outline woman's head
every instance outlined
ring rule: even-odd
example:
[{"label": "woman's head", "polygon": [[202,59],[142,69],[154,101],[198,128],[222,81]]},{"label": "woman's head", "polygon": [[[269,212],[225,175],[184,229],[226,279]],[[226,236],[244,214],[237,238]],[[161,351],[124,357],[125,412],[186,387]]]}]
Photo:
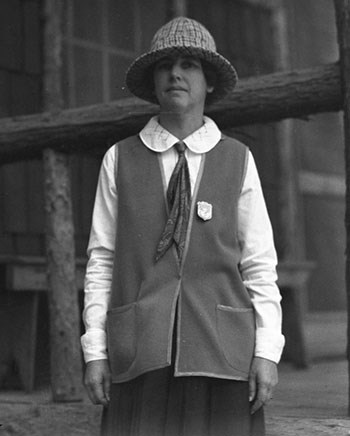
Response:
[{"label": "woman's head", "polygon": [[201,60],[199,58],[191,56],[170,56],[162,58],[156,62],[153,71],[154,93],[159,104],[163,112],[168,112],[197,115],[202,116],[207,96],[214,92],[214,87],[208,83],[207,78],[204,72]]},{"label": "woman's head", "polygon": [[158,103],[154,90],[154,69],[156,65],[163,58],[192,57],[200,60],[206,80],[209,86],[214,87],[213,91],[207,97],[207,104],[210,104],[225,97],[233,91],[237,81],[237,75],[235,70],[231,63],[216,51],[216,46],[213,38],[206,28],[196,21],[188,18],[180,17],[174,19],[160,28],[153,38],[150,51],[137,58],[130,67],[127,73],[126,82],[129,89],[136,96],[153,103]]}]

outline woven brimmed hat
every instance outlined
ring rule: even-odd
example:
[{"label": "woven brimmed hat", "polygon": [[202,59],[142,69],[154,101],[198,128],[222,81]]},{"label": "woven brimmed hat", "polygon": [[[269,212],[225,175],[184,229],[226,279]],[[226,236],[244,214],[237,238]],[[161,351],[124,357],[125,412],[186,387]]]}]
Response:
[{"label": "woven brimmed hat", "polygon": [[154,36],[151,45],[150,51],[138,57],[131,65],[126,74],[126,84],[130,91],[136,96],[152,103],[158,103],[154,93],[153,70],[155,63],[163,57],[184,56],[195,56],[211,66],[214,70],[216,74],[216,82],[213,93],[208,94],[206,103],[210,104],[225,97],[233,91],[237,81],[237,74],[230,62],[216,51],[216,45],[212,36],[206,28],[195,20],[183,17],[177,17],[160,28]]}]

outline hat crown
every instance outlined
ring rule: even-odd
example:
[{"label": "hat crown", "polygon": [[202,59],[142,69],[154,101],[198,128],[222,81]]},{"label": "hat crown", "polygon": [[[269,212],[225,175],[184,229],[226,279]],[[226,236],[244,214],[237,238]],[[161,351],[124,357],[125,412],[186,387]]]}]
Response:
[{"label": "hat crown", "polygon": [[195,20],[184,17],[179,17],[172,20],[160,28],[153,38],[151,45],[151,51],[161,50],[172,47],[194,47],[212,52],[216,52],[216,45],[212,36],[206,28]]},{"label": "hat crown", "polygon": [[229,95],[233,90],[237,81],[237,74],[234,68],[227,59],[217,52],[215,41],[209,31],[200,23],[192,19],[185,17],[177,17],[172,20],[160,28],[153,37],[150,50],[145,53],[140,55],[130,66],[126,75],[126,83],[129,90],[136,96],[152,103],[158,103],[157,99],[154,92],[154,79],[153,75],[154,67],[158,61],[165,57],[191,56],[198,58],[201,62],[205,62],[205,68],[209,65],[215,73],[216,78],[213,92],[207,94],[206,103],[208,105]]}]

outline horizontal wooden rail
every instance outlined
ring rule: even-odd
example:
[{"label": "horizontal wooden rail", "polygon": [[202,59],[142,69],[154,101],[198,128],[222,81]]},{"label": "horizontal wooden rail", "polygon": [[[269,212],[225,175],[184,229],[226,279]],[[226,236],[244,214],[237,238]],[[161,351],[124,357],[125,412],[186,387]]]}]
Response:
[{"label": "horizontal wooden rail", "polygon": [[[0,120],[0,162],[3,163],[31,158],[40,157],[43,149],[49,147],[69,152],[78,152],[101,153],[116,141],[138,132],[151,116],[157,113],[157,107],[135,98],[129,98],[110,103],[66,110],[56,113],[45,113],[4,119]],[[241,80],[230,98],[211,107],[207,112],[218,124],[222,129],[250,124],[276,121],[286,118],[305,118],[311,114],[342,110],[339,65],[334,63],[303,70],[277,73]]]},{"label": "horizontal wooden rail", "polygon": [[[8,256],[0,255],[0,279],[1,287],[0,291],[48,291],[47,270],[47,259],[39,256]],[[76,286],[80,291],[84,286],[84,280],[86,265],[86,259],[78,258],[76,261]]]},{"label": "horizontal wooden rail", "polygon": [[[0,279],[1,287],[0,291],[47,291],[48,287],[47,278],[47,262],[46,258],[38,256],[8,256],[0,255]],[[292,288],[301,289],[306,283],[311,272],[315,267],[314,263],[305,261],[297,262],[280,262],[278,266],[278,285],[282,288]],[[76,279],[77,289],[81,290],[84,286],[84,279],[87,259],[79,257],[76,261]]]}]

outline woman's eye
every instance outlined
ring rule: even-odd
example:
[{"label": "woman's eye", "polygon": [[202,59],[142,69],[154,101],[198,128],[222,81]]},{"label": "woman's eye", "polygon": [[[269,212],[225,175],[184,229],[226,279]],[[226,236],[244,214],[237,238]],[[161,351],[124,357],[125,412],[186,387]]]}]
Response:
[{"label": "woman's eye", "polygon": [[197,68],[199,67],[199,63],[197,61],[193,60],[187,60],[182,63],[182,67],[185,69],[193,68]]},{"label": "woman's eye", "polygon": [[171,66],[170,62],[164,61],[160,62],[156,65],[156,70],[169,70]]}]

